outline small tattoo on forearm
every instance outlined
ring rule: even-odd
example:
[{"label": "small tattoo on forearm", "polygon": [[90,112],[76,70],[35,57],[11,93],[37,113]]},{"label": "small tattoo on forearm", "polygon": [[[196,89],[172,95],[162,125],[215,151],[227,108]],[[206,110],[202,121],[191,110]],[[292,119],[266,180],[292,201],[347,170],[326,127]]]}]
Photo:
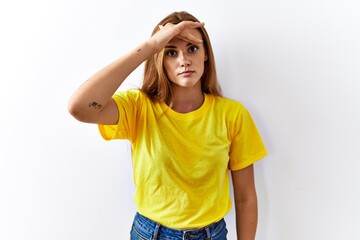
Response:
[{"label": "small tattoo on forearm", "polygon": [[89,107],[92,107],[96,109],[100,109],[104,106],[103,105],[98,103],[94,101],[91,103],[89,103]]},{"label": "small tattoo on forearm", "polygon": [[142,49],[141,48],[136,51],[139,52],[142,50]]}]

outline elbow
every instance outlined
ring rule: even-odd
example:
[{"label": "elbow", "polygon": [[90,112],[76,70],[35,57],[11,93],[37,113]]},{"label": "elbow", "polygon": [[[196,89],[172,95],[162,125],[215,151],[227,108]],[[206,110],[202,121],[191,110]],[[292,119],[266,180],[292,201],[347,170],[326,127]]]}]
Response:
[{"label": "elbow", "polygon": [[78,103],[72,99],[70,99],[67,106],[68,110],[68,111],[73,117],[79,121],[84,122],[88,122],[87,116],[86,114],[86,110],[82,107],[79,106],[79,103]]},{"label": "elbow", "polygon": [[245,194],[235,194],[234,197],[235,206],[249,206],[247,205],[256,206],[257,204],[257,196],[256,191],[252,191]]}]

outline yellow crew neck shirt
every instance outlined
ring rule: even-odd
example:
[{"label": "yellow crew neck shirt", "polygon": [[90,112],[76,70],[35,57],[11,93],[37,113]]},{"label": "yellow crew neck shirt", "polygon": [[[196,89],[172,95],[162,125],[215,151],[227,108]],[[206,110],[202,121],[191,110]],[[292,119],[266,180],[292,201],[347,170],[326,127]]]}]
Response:
[{"label": "yellow crew neck shirt", "polygon": [[234,171],[244,168],[263,158],[267,153],[259,133],[249,113],[241,103],[223,97],[206,94],[202,106],[196,110],[188,113],[178,113],[171,109],[163,102],[152,101],[142,90],[130,90],[116,93],[113,97],[119,109],[119,120],[117,125],[99,125],[99,130],[104,140],[121,139],[128,139],[132,145],[133,173],[136,190],[134,198],[135,204],[139,213],[165,226],[177,229],[184,229],[201,228],[222,219],[231,209],[229,170]]}]

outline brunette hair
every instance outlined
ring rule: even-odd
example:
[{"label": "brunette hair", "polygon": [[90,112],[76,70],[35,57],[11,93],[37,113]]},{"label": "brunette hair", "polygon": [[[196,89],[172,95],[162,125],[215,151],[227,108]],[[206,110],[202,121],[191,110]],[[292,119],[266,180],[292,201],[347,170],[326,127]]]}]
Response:
[{"label": "brunette hair", "polygon": [[[147,93],[150,98],[154,100],[164,101],[167,102],[171,100],[172,94],[172,86],[166,74],[163,63],[164,53],[164,49],[158,53],[147,59],[145,63],[144,74],[144,78],[141,90]],[[221,96],[222,94],[217,78],[214,56],[209,37],[204,27],[199,27],[198,29],[202,36],[203,42],[207,56],[207,59],[204,64],[204,72],[201,78],[201,87],[203,92],[206,93]],[[180,12],[173,12],[158,23],[151,34],[154,35],[159,29],[158,25],[164,25],[168,23],[177,24],[183,21],[191,21],[198,22],[200,21],[190,14],[184,11]]]}]

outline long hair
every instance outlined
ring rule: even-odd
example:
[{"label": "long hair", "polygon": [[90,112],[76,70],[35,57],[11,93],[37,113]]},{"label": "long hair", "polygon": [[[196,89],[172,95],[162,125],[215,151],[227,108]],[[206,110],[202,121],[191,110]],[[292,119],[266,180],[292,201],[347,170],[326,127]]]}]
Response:
[{"label": "long hair", "polygon": [[[163,50],[155,54],[146,60],[144,70],[144,78],[141,90],[147,93],[150,98],[154,100],[169,102],[172,97],[172,84],[166,75],[163,63],[164,55],[164,50]],[[203,43],[208,58],[204,63],[204,72],[201,78],[201,88],[204,93],[221,96],[222,94],[217,78],[214,56],[209,37],[204,27],[199,27],[198,29],[202,35]],[[183,21],[191,21],[198,22],[200,21],[190,14],[184,11],[180,12],[173,12],[158,23],[151,34],[154,35],[159,29],[158,25],[164,25],[168,23],[177,24]]]}]

